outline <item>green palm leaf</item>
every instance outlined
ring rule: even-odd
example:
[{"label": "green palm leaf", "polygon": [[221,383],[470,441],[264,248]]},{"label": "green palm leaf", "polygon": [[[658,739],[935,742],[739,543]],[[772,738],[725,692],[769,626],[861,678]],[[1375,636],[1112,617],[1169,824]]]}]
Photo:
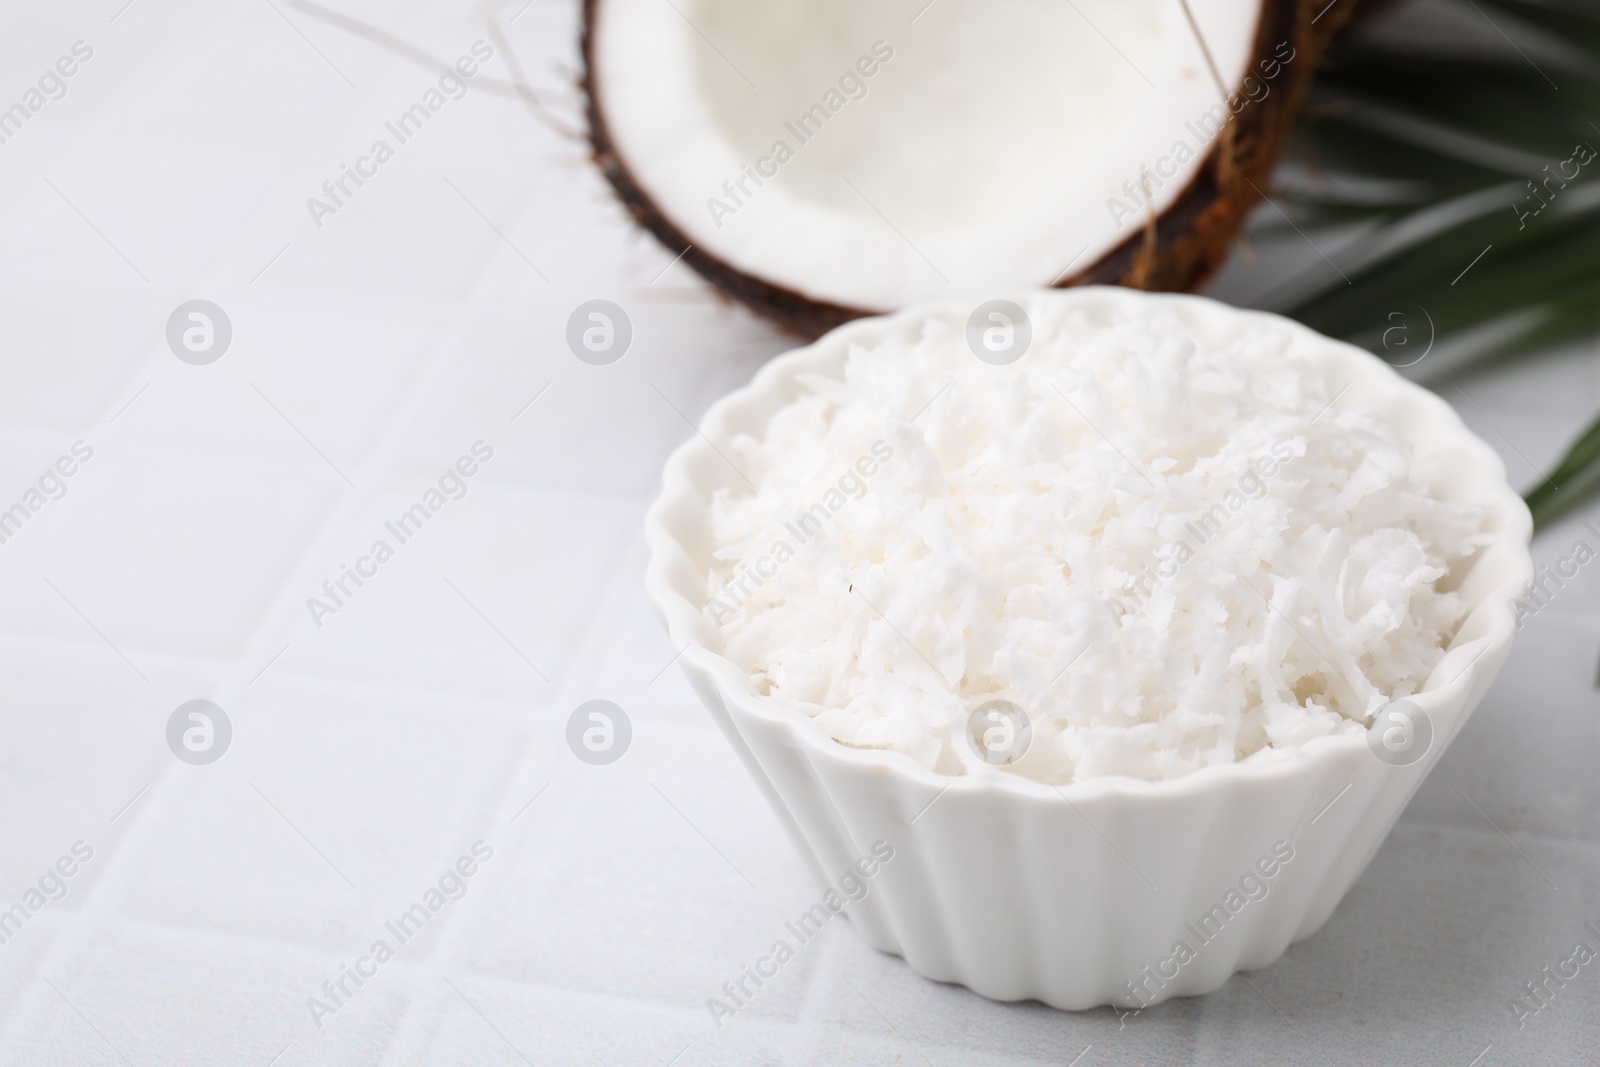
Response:
[{"label": "green palm leaf", "polygon": [[[1359,32],[1337,46],[1317,81],[1295,141],[1275,178],[1275,191],[1296,227],[1321,248],[1325,239],[1342,241],[1330,263],[1309,268],[1278,291],[1292,292],[1285,312],[1319,330],[1382,353],[1396,311],[1424,310],[1440,345],[1455,344],[1456,359],[1418,370],[1427,384],[1600,335],[1600,4],[1561,0],[1460,0],[1461,7],[1501,49],[1455,54]],[[1599,418],[1527,498],[1538,524],[1600,493],[1600,425]],[[1264,213],[1258,231],[1288,226],[1283,220]]]}]

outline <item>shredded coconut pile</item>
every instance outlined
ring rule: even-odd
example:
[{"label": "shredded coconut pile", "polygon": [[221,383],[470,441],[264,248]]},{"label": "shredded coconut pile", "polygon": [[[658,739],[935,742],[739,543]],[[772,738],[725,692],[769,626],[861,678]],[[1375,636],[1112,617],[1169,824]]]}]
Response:
[{"label": "shredded coconut pile", "polygon": [[1291,350],[1289,332],[1256,323],[1206,343],[1170,311],[1096,323],[1074,308],[1033,323],[1033,344],[1022,361],[1000,368],[976,359],[957,326],[930,321],[919,340],[850,351],[843,378],[806,377],[809,392],[774,414],[761,437],[737,436],[723,452],[752,482],[716,494],[709,519],[714,551],[706,609],[725,641],[724,654],[751,675],[757,690],[803,711],[839,743],[899,751],[944,774],[993,771],[968,744],[968,716],[984,702],[1003,698],[1024,709],[1033,732],[1026,754],[1006,770],[1058,785],[1108,774],[1163,780],[1363,727],[1386,700],[1415,693],[1438,662],[1467,605],[1439,582],[1487,541],[1485,507],[1435,499],[1411,471],[1410,447],[1397,428],[1338,394],[1345,385]]}]

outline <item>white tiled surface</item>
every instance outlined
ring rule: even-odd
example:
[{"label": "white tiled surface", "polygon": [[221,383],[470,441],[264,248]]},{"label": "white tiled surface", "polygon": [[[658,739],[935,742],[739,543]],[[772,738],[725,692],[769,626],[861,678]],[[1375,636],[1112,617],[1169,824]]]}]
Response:
[{"label": "white tiled surface", "polygon": [[[338,10],[442,58],[492,40],[497,59],[319,231],[303,202],[431,83],[429,71],[301,3],[77,0],[0,14],[0,107],[79,38],[95,56],[0,154],[0,509],[81,438],[95,455],[0,554],[0,909],[81,838],[95,858],[0,951],[0,1061],[9,1064],[905,1064],[1600,1063],[1600,970],[1588,969],[1519,1032],[1507,1000],[1600,919],[1600,696],[1594,688],[1600,597],[1588,573],[1531,623],[1497,687],[1327,929],[1248,981],[1132,1017],[1001,1004],[921,980],[835,923],[721,1030],[703,1005],[816,894],[779,826],[682,681],[642,595],[641,519],[665,454],[706,406],[787,342],[719,300],[623,221],[581,153],[508,93],[510,52],[559,122],[574,123],[575,0],[443,5],[342,0]],[[1480,413],[1449,393],[1526,484],[1600,402],[1594,359],[1579,353],[1466,386]],[[306,1002],[480,837],[496,850],[469,888],[319,1029]],[[314,626],[304,603],[478,439],[496,450],[478,476],[335,615]],[[635,322],[634,348],[611,368],[579,364],[561,338],[571,308],[596,296],[623,303]],[[636,726],[632,749],[608,768],[579,764],[562,740],[570,710],[596,696],[622,703]],[[163,343],[166,316],[195,296],[219,302],[234,323],[233,348],[210,367],[180,364]],[[236,728],[231,751],[207,768],[178,763],[164,744],[167,715],[197,696],[221,703]],[[1540,559],[1562,555],[1578,532],[1573,519],[1539,541]]]}]

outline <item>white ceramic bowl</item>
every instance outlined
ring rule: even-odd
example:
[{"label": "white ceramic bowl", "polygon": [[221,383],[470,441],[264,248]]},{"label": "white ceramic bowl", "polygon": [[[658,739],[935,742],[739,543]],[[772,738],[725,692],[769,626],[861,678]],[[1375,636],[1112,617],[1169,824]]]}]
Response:
[{"label": "white ceramic bowl", "polygon": [[1007,294],[1037,322],[1066,305],[1100,316],[1165,310],[1180,315],[1198,335],[1218,339],[1267,325],[1290,332],[1291,346],[1350,382],[1340,406],[1369,405],[1410,438],[1417,470],[1438,495],[1488,504],[1494,538],[1458,582],[1472,606],[1450,649],[1413,701],[1432,721],[1433,743],[1418,762],[1395,767],[1374,755],[1364,734],[1327,736],[1259,763],[1213,766],[1169,782],[1106,776],[1058,788],[1012,774],[944,777],[893,751],[853,749],[835,742],[804,714],[756,692],[747,674],[721,655],[718,633],[705,612],[709,499],[737,477],[715,449],[737,432],[758,432],[774,411],[803,392],[802,373],[840,375],[847,346],[914,334],[927,319],[946,319],[958,337],[977,302],[944,302],[849,324],[764,366],[751,383],[714,404],[696,435],[665,464],[663,491],[647,517],[648,590],[694,687],[824,883],[831,885],[880,839],[896,850],[848,912],[867,941],[934,980],[955,982],[997,1000],[1036,999],[1061,1009],[1147,1004],[1216,989],[1235,972],[1269,966],[1295,941],[1315,933],[1368,864],[1415,790],[1474,709],[1508,654],[1516,628],[1512,604],[1532,578],[1529,512],[1507,482],[1503,463],[1437,396],[1408,382],[1375,357],[1276,316],[1242,311],[1203,298],[1086,288]]}]

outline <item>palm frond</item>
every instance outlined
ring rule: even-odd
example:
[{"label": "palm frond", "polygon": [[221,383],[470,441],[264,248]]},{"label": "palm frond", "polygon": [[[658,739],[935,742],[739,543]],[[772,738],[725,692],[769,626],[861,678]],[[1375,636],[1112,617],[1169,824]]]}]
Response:
[{"label": "palm frond", "polygon": [[[1483,24],[1486,37],[1509,47],[1457,52],[1360,32],[1333,49],[1275,183],[1276,195],[1302,232],[1348,235],[1326,265],[1312,267],[1286,287],[1295,294],[1284,311],[1314,328],[1383,353],[1383,340],[1397,311],[1424,310],[1438,341],[1465,344],[1465,355],[1439,370],[1420,368],[1419,379],[1437,385],[1440,371],[1456,376],[1600,334],[1600,5],[1579,0],[1459,0],[1462,12]],[[1600,425],[1597,419],[1528,499],[1539,523],[1600,493]]]}]

